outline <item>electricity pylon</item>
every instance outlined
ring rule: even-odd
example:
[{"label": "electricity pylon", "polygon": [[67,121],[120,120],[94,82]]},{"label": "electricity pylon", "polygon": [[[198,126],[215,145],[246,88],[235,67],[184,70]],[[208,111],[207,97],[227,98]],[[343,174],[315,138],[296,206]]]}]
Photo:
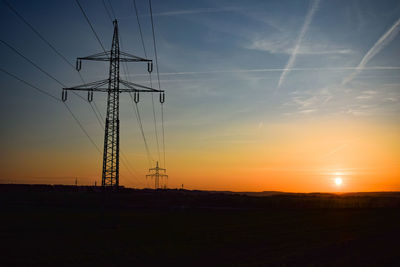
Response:
[{"label": "electricity pylon", "polygon": [[[159,183],[159,179],[168,178],[168,175],[164,174],[160,174],[160,171],[164,171],[165,174],[166,170],[167,169],[161,168],[160,168],[157,160],[156,165],[156,167],[154,168],[150,168],[149,171],[154,171],[154,173],[146,175],[146,178],[151,177],[149,178],[154,178],[155,182],[155,189],[156,189],[160,188]],[[164,188],[166,188],[166,184],[164,182]]]},{"label": "electricity pylon", "polygon": [[[119,184],[119,137],[120,133],[119,108],[119,94],[125,92],[134,93],[134,102],[139,103],[139,92],[160,93],[160,102],[163,103],[165,99],[164,90],[159,90],[149,87],[137,84],[120,79],[120,62],[147,62],[147,69],[150,73],[153,69],[152,60],[139,57],[120,51],[119,45],[118,28],[117,20],[113,20],[114,29],[111,50],[85,57],[77,58],[76,69],[79,71],[82,65],[82,60],[103,61],[109,61],[109,78],[107,79],[93,82],[68,88],[63,88],[62,95],[62,100],[66,102],[67,96],[67,91],[71,90],[88,92],[88,102],[93,102],[93,92],[105,92],[108,94],[107,99],[107,110],[105,124],[104,146],[102,174],[102,187],[113,187],[118,188]],[[121,84],[124,88],[119,88]]]}]

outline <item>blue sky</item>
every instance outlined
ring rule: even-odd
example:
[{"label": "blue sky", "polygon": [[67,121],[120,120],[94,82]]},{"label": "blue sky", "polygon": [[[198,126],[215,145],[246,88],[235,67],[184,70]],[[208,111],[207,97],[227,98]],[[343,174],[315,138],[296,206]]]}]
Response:
[{"label": "blue sky", "polygon": [[[354,121],[386,122],[393,125],[399,125],[400,99],[400,40],[399,35],[400,3],[396,1],[332,1],[161,1],[153,0],[161,84],[167,93],[165,109],[167,155],[194,153],[226,142],[232,144],[258,141],[253,132],[269,125],[327,120],[333,118]],[[92,165],[97,170],[84,172],[81,176],[98,176],[101,158],[62,106],[51,99],[34,91],[5,74],[0,73],[0,84],[2,88],[1,108],[3,157],[11,157],[5,164],[14,166],[22,163],[18,148],[30,151],[29,155],[37,158],[65,148],[65,158],[57,153],[59,159],[52,163],[60,166],[64,160],[76,164],[72,159],[77,150],[96,158]],[[102,50],[74,1],[34,1],[10,0],[11,5],[72,62],[78,57],[93,54]],[[2,3],[0,37],[70,87],[81,83],[76,72],[66,64]],[[136,171],[141,177],[146,167],[145,151],[128,96],[121,97],[122,143],[128,154],[137,160]],[[62,93],[60,86],[28,64],[2,44],[1,54],[1,67],[58,96]],[[119,22],[123,48],[128,53],[144,56],[132,3],[127,0],[111,1]],[[111,45],[112,26],[101,0],[80,0],[106,48]],[[101,148],[103,134],[89,106],[72,95],[68,102]],[[145,130],[153,156],[157,159],[150,96],[145,96],[140,104]],[[150,58],[154,58],[148,2],[137,0],[146,46]],[[103,79],[107,73],[107,65],[85,62],[81,73],[87,81]],[[129,67],[129,79],[144,84],[149,84],[145,66],[136,64]],[[101,110],[105,110],[105,95],[96,95],[95,100]],[[1,176],[5,179],[14,176],[12,170],[6,170]],[[39,174],[45,167],[34,166]],[[44,147],[46,152],[32,152]],[[71,176],[78,171],[71,167]],[[159,105],[156,119],[160,120]]]}]

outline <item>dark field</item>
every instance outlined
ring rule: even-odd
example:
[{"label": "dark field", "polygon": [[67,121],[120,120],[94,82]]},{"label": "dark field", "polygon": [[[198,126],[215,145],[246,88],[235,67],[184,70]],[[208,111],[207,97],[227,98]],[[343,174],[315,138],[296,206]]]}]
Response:
[{"label": "dark field", "polygon": [[128,265],[132,266],[155,265],[214,266],[237,265],[252,266],[275,265],[353,265],[400,266],[400,193],[349,194],[344,195],[322,194],[302,194],[264,193],[269,196],[250,196],[228,193],[173,190],[134,190],[124,189],[119,192],[101,192],[99,188],[87,187],[0,185],[0,210],[1,266],[63,266],[67,265],[108,266]]}]

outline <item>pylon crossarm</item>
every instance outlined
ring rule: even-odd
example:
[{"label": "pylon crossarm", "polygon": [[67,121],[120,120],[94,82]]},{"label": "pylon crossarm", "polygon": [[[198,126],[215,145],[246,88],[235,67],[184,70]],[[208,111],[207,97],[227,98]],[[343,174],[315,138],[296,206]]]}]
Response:
[{"label": "pylon crossarm", "polygon": [[[109,61],[111,57],[111,52],[109,51],[105,51],[107,52],[103,52],[84,57],[80,57],[76,59],[79,61],[83,60],[102,61]],[[119,57],[120,62],[153,62],[151,61],[153,60],[140,57],[123,52],[120,52],[120,59]]]},{"label": "pylon crossarm", "polygon": [[[98,92],[104,92],[106,93],[110,90],[107,88],[63,88],[63,90],[80,91]],[[151,91],[143,89],[138,89],[130,88],[124,89],[126,88],[121,89],[121,88],[117,91],[120,93],[128,93],[143,92],[147,93],[150,92],[154,92],[152,91]],[[156,92],[158,92],[157,90]]]},{"label": "pylon crossarm", "polygon": [[[63,90],[87,91],[100,92],[108,92],[109,90],[108,85],[110,80],[107,79],[88,83],[72,87],[67,88],[63,88]],[[125,86],[127,88],[119,88],[118,91],[122,93],[123,92],[164,92],[163,90],[159,90],[141,85],[129,82],[122,80],[120,80],[120,84]]]},{"label": "pylon crossarm", "polygon": [[111,52],[109,51],[105,51],[107,52],[103,52],[99,53],[84,57],[80,57],[76,59],[79,61],[84,60],[101,61],[109,61],[111,57]]},{"label": "pylon crossarm", "polygon": [[161,170],[166,171],[166,169],[157,167],[155,168],[150,168],[149,171],[154,170]]},{"label": "pylon crossarm", "polygon": [[137,87],[144,89],[146,90],[142,90],[139,92],[164,92],[164,90],[160,90],[149,87],[142,85],[130,82],[124,80],[120,80],[120,84],[122,84],[131,89],[135,89],[138,90]]},{"label": "pylon crossarm", "polygon": [[153,60],[140,57],[124,52],[120,51],[120,55],[125,57],[120,57],[120,61],[129,62],[153,62],[151,61]]},{"label": "pylon crossarm", "polygon": [[88,83],[72,87],[68,88],[62,88],[65,90],[70,90],[87,91],[98,91],[99,87],[100,87],[109,83],[109,80],[107,79],[103,80]]},{"label": "pylon crossarm", "polygon": [[121,89],[120,87],[119,91],[120,93],[135,92],[159,92],[157,91],[151,91],[143,89],[129,88],[123,89],[125,88]]}]

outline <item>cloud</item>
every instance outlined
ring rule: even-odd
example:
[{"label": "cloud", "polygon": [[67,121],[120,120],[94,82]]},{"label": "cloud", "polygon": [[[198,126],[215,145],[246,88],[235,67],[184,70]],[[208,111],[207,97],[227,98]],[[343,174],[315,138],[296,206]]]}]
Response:
[{"label": "cloud", "polygon": [[373,107],[372,105],[371,107],[367,107],[353,108],[349,108],[345,113],[356,117],[369,116],[373,115],[373,111],[371,110]]},{"label": "cloud", "polygon": [[[274,54],[287,54],[292,55],[295,51],[291,41],[287,38],[281,35],[277,35],[267,39],[256,39],[248,46],[245,48],[250,49],[264,51]],[[344,55],[354,53],[351,49],[342,48],[331,45],[325,45],[319,42],[320,43],[315,43],[303,44],[296,50],[296,55],[319,55],[340,54]]]},{"label": "cloud", "polygon": [[371,95],[360,95],[356,97],[356,99],[361,100],[368,100],[373,98],[373,96]]},{"label": "cloud", "polygon": [[373,98],[374,98],[374,97],[377,93],[377,91],[369,90],[365,90],[367,91],[363,91],[362,94],[356,97],[357,100],[369,100]]},{"label": "cloud", "polygon": [[398,99],[394,97],[388,97],[384,99],[384,102],[398,102]]},{"label": "cloud", "polygon": [[317,111],[317,109],[308,109],[304,110],[300,110],[298,113],[303,114],[308,114],[313,113]]},{"label": "cloud", "polygon": [[333,96],[329,89],[330,88],[323,88],[318,91],[294,92],[291,94],[293,95],[289,101],[284,103],[285,106],[291,106],[296,108],[296,111],[292,113],[288,113],[288,115],[296,115],[300,114],[304,115],[314,113],[325,109],[327,105],[331,100]]},{"label": "cloud", "polygon": [[369,95],[374,95],[378,93],[377,91],[371,90],[367,90],[362,93]]},{"label": "cloud", "polygon": [[304,22],[297,40],[292,53],[286,65],[285,69],[282,73],[279,80],[278,84],[278,88],[282,85],[284,81],[286,76],[290,71],[290,70],[293,66],[302,41],[307,31],[315,13],[318,7],[319,3],[320,0],[314,0],[307,14]]},{"label": "cloud", "polygon": [[385,34],[382,35],[379,39],[369,50],[364,56],[354,72],[353,72],[342,81],[342,85],[344,85],[353,80],[361,71],[365,69],[366,64],[378,53],[388,44],[396,37],[399,32],[400,28],[400,19],[398,19]]}]

